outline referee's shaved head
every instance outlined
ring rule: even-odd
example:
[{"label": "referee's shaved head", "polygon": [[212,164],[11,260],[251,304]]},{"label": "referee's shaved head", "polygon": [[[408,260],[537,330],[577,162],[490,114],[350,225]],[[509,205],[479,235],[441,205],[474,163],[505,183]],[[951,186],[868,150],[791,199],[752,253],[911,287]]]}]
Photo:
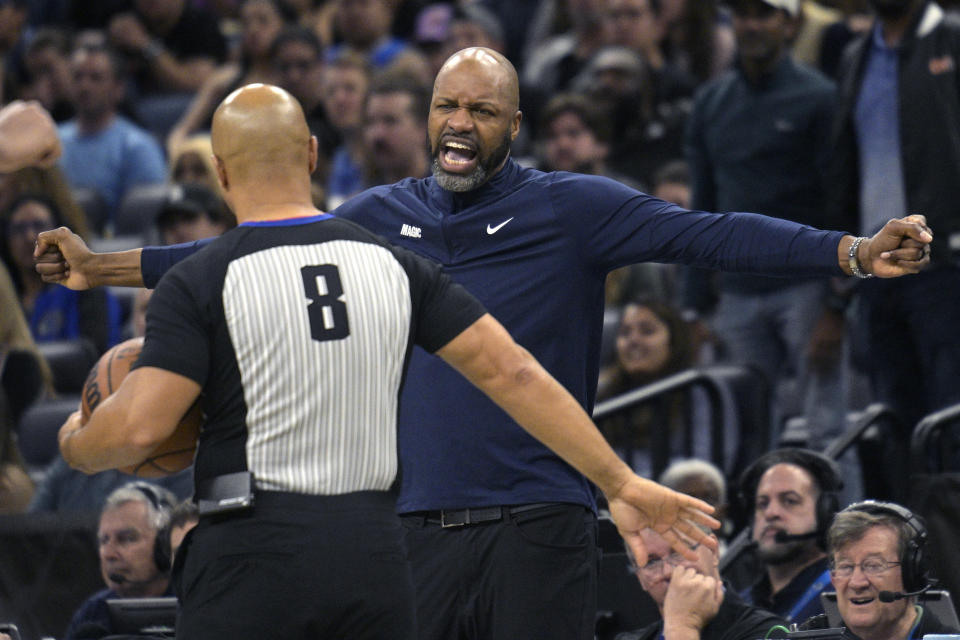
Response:
[{"label": "referee's shaved head", "polygon": [[250,84],[235,90],[223,101],[214,113],[211,131],[213,152],[234,181],[259,179],[299,169],[310,173],[310,134],[303,112],[297,100],[281,88],[264,84]]}]

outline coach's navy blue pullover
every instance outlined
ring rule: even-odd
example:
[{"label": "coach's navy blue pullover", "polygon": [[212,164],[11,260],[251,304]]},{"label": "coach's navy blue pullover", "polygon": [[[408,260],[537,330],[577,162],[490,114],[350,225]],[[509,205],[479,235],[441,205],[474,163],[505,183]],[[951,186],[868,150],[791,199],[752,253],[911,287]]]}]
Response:
[{"label": "coach's navy blue pullover", "polygon": [[[836,251],[843,233],[826,232],[782,220],[745,213],[712,214],[685,210],[601,177],[526,169],[511,161],[487,183],[474,191],[455,193],[442,189],[432,177],[373,188],[351,199],[334,212],[442,264],[449,275],[467,288],[590,412],[595,399],[606,273],[618,267],[643,261],[680,262],[715,269],[745,271],[782,276],[841,275]],[[399,443],[402,478],[398,512],[556,501],[594,506],[592,489],[583,477],[519,427],[491,401],[437,357],[416,349],[410,365],[400,406]],[[144,249],[141,265],[144,281],[150,287],[188,247]]]}]

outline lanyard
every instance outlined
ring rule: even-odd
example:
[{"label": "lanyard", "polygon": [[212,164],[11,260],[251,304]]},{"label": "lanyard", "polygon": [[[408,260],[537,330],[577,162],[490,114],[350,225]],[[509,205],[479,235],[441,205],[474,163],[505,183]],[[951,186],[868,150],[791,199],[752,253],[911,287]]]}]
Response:
[{"label": "lanyard", "polygon": [[810,585],[786,616],[787,621],[793,622],[796,616],[807,607],[814,598],[818,596],[823,589],[830,581],[830,572],[828,568]]}]

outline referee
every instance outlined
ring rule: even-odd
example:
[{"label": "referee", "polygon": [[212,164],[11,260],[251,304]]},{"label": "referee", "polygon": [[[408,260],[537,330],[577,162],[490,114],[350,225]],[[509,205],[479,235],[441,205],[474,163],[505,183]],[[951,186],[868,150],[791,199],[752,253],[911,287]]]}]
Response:
[{"label": "referee", "polygon": [[69,464],[89,472],[141,462],[176,429],[180,419],[199,395],[207,418],[197,449],[194,473],[202,519],[181,546],[172,576],[181,604],[177,638],[413,638],[414,621],[413,588],[391,490],[397,477],[396,424],[399,390],[413,343],[439,355],[495,400],[516,421],[586,475],[606,493],[619,528],[641,563],[646,557],[638,532],[652,526],[685,555],[695,555],[687,545],[710,540],[695,524],[716,526],[708,505],[638,477],[611,451],[577,402],[463,288],[449,280],[436,265],[390,244],[353,224],[316,211],[311,204],[309,174],[316,165],[317,149],[297,102],[285,91],[266,85],[248,85],[228,96],[214,115],[212,138],[219,181],[240,225],[170,270],[157,288],[148,309],[145,345],[140,359],[115,394],[99,405],[85,426],[74,413],[60,430],[60,448]]}]

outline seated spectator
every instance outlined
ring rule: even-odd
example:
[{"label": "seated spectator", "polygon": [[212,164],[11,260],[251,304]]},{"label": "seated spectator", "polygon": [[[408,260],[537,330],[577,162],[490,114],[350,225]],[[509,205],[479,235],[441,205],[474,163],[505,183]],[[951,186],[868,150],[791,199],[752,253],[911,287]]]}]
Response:
[{"label": "seated spectator", "polygon": [[701,459],[686,459],[673,462],[661,475],[658,482],[663,485],[682,493],[701,499],[715,508],[714,517],[721,519],[727,508],[727,502],[726,481],[721,470],[711,463]]},{"label": "seated spectator", "polygon": [[342,141],[341,145],[334,151],[326,191],[327,209],[332,210],[363,189],[364,148],[362,131],[366,98],[370,82],[371,69],[363,58],[353,55],[344,55],[329,63],[324,68],[322,86],[324,107],[331,123],[337,131]]},{"label": "seated spectator", "polygon": [[838,494],[843,485],[838,467],[833,461],[820,454],[804,449],[783,448],[769,452],[759,458],[742,473],[739,485],[744,506],[752,513],[752,540],[756,542],[758,555],[764,566],[764,571],[755,584],[740,594],[747,600],[796,623],[823,612],[819,594],[830,589],[829,561],[826,552],[826,534],[838,506]]},{"label": "seated spectator", "polygon": [[660,19],[661,3],[655,0],[605,0],[605,17],[609,22],[608,43],[613,46],[621,46],[635,51],[645,63],[648,81],[652,86],[652,94],[659,100],[678,94],[689,95],[697,83],[696,78],[668,62],[661,46],[662,33]]},{"label": "seated spectator", "polygon": [[215,16],[205,9],[194,6],[186,0],[133,0],[133,10],[112,16],[108,29],[111,44],[126,55],[133,70],[139,94],[195,92],[226,57],[226,43]]},{"label": "seated spectator", "polygon": [[426,138],[426,123],[430,105],[431,93],[428,87],[421,84],[414,78],[400,74],[385,73],[375,78],[371,86],[366,102],[363,135],[367,164],[365,173],[364,188],[397,182],[407,177],[420,178],[430,175],[430,161],[423,142]]},{"label": "seated spectator", "polygon": [[[841,619],[840,625],[829,625],[825,615],[814,617],[801,626],[802,630],[841,626],[846,627],[848,636],[862,640],[906,640],[926,637],[930,634],[958,634],[960,630],[943,623],[930,611],[917,602],[916,596],[905,595],[930,587],[932,581],[924,550],[928,534],[923,520],[898,504],[868,500],[850,505],[836,515],[827,533],[831,580],[837,595],[837,603]],[[889,602],[885,594],[895,596]]]},{"label": "seated spectator", "polygon": [[82,46],[75,50],[71,58],[71,70],[73,74],[73,105],[77,114],[75,118],[60,126],[59,131],[63,147],[63,154],[60,164],[71,186],[94,188],[103,198],[108,208],[108,220],[112,221],[123,197],[131,187],[144,184],[163,183],[166,178],[166,169],[162,150],[151,135],[117,113],[117,108],[123,96],[124,81],[121,63],[112,51],[102,47]]},{"label": "seated spectator", "polygon": [[108,599],[117,598],[173,596],[170,581],[170,567],[158,565],[158,546],[169,559],[169,537],[161,536],[158,540],[158,533],[169,527],[171,511],[178,500],[169,492],[149,483],[133,482],[114,490],[107,498],[102,508],[97,535],[101,573],[107,587],[88,598],[75,613],[64,636],[65,640],[87,637],[96,625],[101,637],[115,633],[105,604]]},{"label": "seated spectator", "polygon": [[702,544],[695,547],[699,559],[695,562],[682,558],[658,533],[645,528],[640,534],[649,555],[645,565],[638,567],[627,549],[632,569],[643,588],[655,600],[662,619],[642,629],[617,635],[616,640],[754,640],[766,637],[772,627],[783,624],[783,620],[774,614],[744,602],[733,589],[725,587],[719,575],[717,553]]},{"label": "seated spectator", "polygon": [[210,136],[205,134],[198,134],[187,137],[175,147],[170,149],[169,166],[170,181],[174,183],[189,184],[201,184],[219,195],[220,191],[212,158],[212,149]]},{"label": "seated spectator", "polygon": [[582,94],[558,94],[547,104],[541,117],[541,121],[544,141],[543,146],[544,170],[565,171],[606,176],[638,189],[640,185],[630,178],[610,171],[606,163],[610,150],[611,126],[606,114]]},{"label": "seated spectator", "polygon": [[485,6],[475,3],[454,6],[444,3],[437,3],[426,6],[417,17],[415,35],[418,46],[427,58],[432,76],[436,75],[445,60],[455,52],[465,48],[477,46],[490,48],[506,55],[504,30],[499,18]]},{"label": "seated spectator", "polygon": [[657,87],[653,81],[648,68],[635,50],[622,47],[607,47],[597,53],[573,82],[573,89],[586,95],[608,114],[611,128],[616,132],[608,163],[617,170],[644,184],[651,184],[653,172],[665,163],[683,157],[683,129],[692,104],[692,86]]},{"label": "seated spectator", "polygon": [[244,0],[240,10],[241,25],[239,61],[223,65],[208,77],[198,91],[187,110],[173,128],[167,140],[167,148],[172,149],[181,143],[183,139],[197,132],[208,130],[214,110],[224,97],[237,88],[252,83],[276,84],[278,80],[275,66],[271,58],[271,45],[284,27],[292,24],[296,17],[295,13],[280,0]]},{"label": "seated spectator", "polygon": [[598,400],[616,396],[692,366],[694,359],[685,324],[673,308],[662,303],[642,299],[625,304],[617,332],[617,360],[614,366],[602,373],[598,393]]},{"label": "seated spectator", "polygon": [[330,160],[341,141],[339,134],[328,118],[323,102],[323,47],[315,32],[300,26],[292,26],[283,30],[274,41],[271,47],[271,57],[276,68],[279,86],[291,93],[301,104],[311,133],[318,138],[319,150],[318,168],[312,176],[313,180],[325,185]]},{"label": "seated spectator", "polygon": [[329,48],[326,57],[328,63],[346,54],[362,56],[375,71],[389,71],[407,74],[429,84],[433,81],[426,59],[404,41],[391,35],[396,3],[389,0],[334,0],[334,22],[337,33],[343,41]]},{"label": "seated spectator", "polygon": [[51,27],[45,27],[37,31],[26,48],[24,55],[24,62],[27,73],[28,84],[21,92],[22,97],[37,100],[59,124],[72,118],[75,114],[71,100],[72,90],[72,75],[70,69],[71,42],[68,33],[62,29]]},{"label": "seated spectator", "polygon": [[156,225],[163,244],[178,244],[218,236],[227,230],[236,226],[236,220],[220,197],[205,187],[197,184],[175,185],[170,186],[167,200],[157,214]]},{"label": "seated spectator", "polygon": [[20,305],[28,319],[32,335],[38,341],[74,339],[81,337],[87,338],[100,353],[120,341],[121,309],[117,299],[105,289],[77,292],[58,285],[46,285],[34,267],[33,252],[37,233],[64,225],[55,203],[43,197],[27,194],[17,199],[3,215],[0,231],[0,256],[8,269],[15,285]]},{"label": "seated spectator", "polygon": [[731,534],[731,523],[727,518],[728,507],[726,481],[723,472],[715,465],[705,460],[692,458],[677,460],[671,463],[660,476],[658,482],[663,485],[682,493],[693,496],[705,501],[716,509],[714,515],[721,523],[719,546],[719,556],[723,556],[726,550],[725,538]]},{"label": "seated spectator", "polygon": [[[692,365],[694,356],[688,327],[673,308],[659,302],[645,300],[624,305],[616,336],[615,363],[601,372],[597,396],[598,401],[613,398],[688,368]],[[648,473],[652,470],[651,460],[654,430],[666,430],[672,450],[679,444],[678,438],[671,437],[682,432],[691,413],[690,395],[685,392],[676,392],[658,402],[643,404],[622,417],[601,422],[598,426],[610,442],[636,470]],[[708,439],[698,437],[693,440],[704,447],[703,455],[709,455]],[[693,414],[695,422],[702,422]]]},{"label": "seated spectator", "polygon": [[694,76],[698,82],[703,82],[718,75],[728,69],[733,62],[736,44],[729,18],[722,13],[716,0],[662,0],[659,15],[660,28],[662,33],[661,46],[670,64]]},{"label": "seated spectator", "polygon": [[[573,80],[585,67],[594,54],[606,44],[606,24],[603,17],[601,0],[593,0],[583,2],[553,3],[553,10],[557,12],[563,4],[567,4],[565,20],[552,20],[556,23],[564,23],[568,28],[562,33],[548,36],[539,41],[530,42],[520,79],[522,89],[530,94],[535,103],[556,93],[573,89]],[[524,100],[528,107],[531,101]]]}]

